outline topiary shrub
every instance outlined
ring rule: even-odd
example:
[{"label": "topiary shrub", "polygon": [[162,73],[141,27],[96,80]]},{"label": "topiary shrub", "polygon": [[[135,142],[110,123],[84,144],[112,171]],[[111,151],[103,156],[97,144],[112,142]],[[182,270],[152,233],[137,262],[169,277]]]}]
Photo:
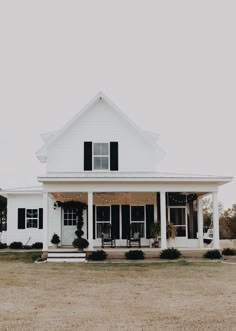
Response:
[{"label": "topiary shrub", "polygon": [[41,242],[34,242],[36,243],[32,244],[32,248],[35,249],[42,249],[43,247],[43,243]]},{"label": "topiary shrub", "polygon": [[82,251],[89,246],[89,242],[84,238],[76,238],[72,243],[73,247],[77,248]]},{"label": "topiary shrub", "polygon": [[226,256],[232,256],[236,255],[236,250],[231,248],[225,248],[224,250],[223,248],[222,254]]},{"label": "topiary shrub", "polygon": [[3,243],[0,243],[0,249],[4,249],[7,248],[7,244]]},{"label": "topiary shrub", "polygon": [[9,246],[10,249],[22,249],[23,247],[23,246],[22,242],[12,242]]},{"label": "topiary shrub", "polygon": [[57,245],[60,243],[60,239],[58,235],[55,233],[54,233],[52,237],[51,242],[52,244]]},{"label": "topiary shrub", "polygon": [[99,261],[105,260],[107,257],[107,253],[105,251],[101,250],[96,250],[98,251],[94,251],[88,256],[88,260]]},{"label": "topiary shrub", "polygon": [[143,260],[145,258],[144,253],[142,250],[131,250],[125,253],[125,258],[131,260]]},{"label": "topiary shrub", "polygon": [[203,256],[204,258],[211,259],[220,259],[222,256],[219,250],[217,249],[213,249],[215,250],[208,250]]},{"label": "topiary shrub", "polygon": [[180,258],[182,254],[181,253],[179,250],[172,247],[172,248],[165,249],[161,251],[160,256],[161,259],[169,259],[171,260]]}]

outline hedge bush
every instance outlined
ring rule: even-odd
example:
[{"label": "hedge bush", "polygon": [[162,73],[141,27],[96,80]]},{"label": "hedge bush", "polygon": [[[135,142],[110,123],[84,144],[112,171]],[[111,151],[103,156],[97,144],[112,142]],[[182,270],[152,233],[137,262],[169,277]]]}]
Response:
[{"label": "hedge bush", "polygon": [[23,247],[23,246],[22,242],[12,242],[9,246],[10,249],[22,249]]},{"label": "hedge bush", "polygon": [[217,249],[213,249],[215,250],[208,250],[203,256],[204,258],[211,259],[220,259],[222,256],[219,250]]},{"label": "hedge bush", "polygon": [[231,256],[236,255],[236,250],[231,248],[225,248],[224,250],[223,248],[222,254],[226,256]]},{"label": "hedge bush", "polygon": [[98,251],[94,251],[88,256],[88,260],[99,261],[105,260],[107,257],[107,253],[105,251],[101,250],[96,250]]},{"label": "hedge bush", "polygon": [[32,244],[32,248],[35,249],[42,249],[43,247],[43,243],[41,242],[34,242],[36,243]]},{"label": "hedge bush", "polygon": [[7,248],[7,244],[3,243],[0,243],[0,249],[4,249]]},{"label": "hedge bush", "polygon": [[143,260],[145,258],[144,253],[142,250],[131,250],[125,253],[125,258],[131,260]]},{"label": "hedge bush", "polygon": [[161,251],[160,256],[161,259],[171,259],[169,260],[177,259],[181,257],[181,253],[178,249],[172,248],[167,248],[169,249],[165,249]]}]

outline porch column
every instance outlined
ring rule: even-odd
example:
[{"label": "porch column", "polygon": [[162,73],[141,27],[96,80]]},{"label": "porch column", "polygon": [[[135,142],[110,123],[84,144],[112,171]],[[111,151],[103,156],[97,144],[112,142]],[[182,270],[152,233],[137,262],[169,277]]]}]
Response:
[{"label": "porch column", "polygon": [[219,235],[219,217],[218,196],[218,192],[214,192],[212,193],[213,211],[213,245],[214,249],[218,249],[220,248]]},{"label": "porch column", "polygon": [[44,192],[43,195],[43,251],[48,251],[48,200],[49,196],[48,192]]},{"label": "porch column", "polygon": [[198,227],[198,234],[199,248],[203,248],[204,247],[203,238],[203,202],[202,197],[198,197],[197,204],[197,211]]},{"label": "porch column", "polygon": [[167,248],[166,231],[166,192],[160,192],[160,199],[161,223],[161,249],[165,249]]},{"label": "porch column", "polygon": [[88,192],[88,235],[89,249],[92,250],[93,250],[93,192]]}]

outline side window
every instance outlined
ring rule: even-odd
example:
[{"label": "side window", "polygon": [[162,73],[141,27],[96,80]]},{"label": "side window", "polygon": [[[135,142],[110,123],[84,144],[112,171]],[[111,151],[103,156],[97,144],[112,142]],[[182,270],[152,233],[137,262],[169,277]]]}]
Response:
[{"label": "side window", "polygon": [[29,228],[38,228],[38,224],[39,214],[38,209],[26,209],[26,227]]}]

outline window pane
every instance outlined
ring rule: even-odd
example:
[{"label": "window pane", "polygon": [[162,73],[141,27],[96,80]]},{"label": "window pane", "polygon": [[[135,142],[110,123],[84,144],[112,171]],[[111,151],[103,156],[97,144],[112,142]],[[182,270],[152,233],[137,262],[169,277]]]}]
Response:
[{"label": "window pane", "polygon": [[131,225],[131,237],[135,236],[134,235],[134,233],[139,233],[142,238],[144,237],[144,223],[140,223],[132,222]]},{"label": "window pane", "polygon": [[107,168],[108,170],[108,157],[103,157],[102,156],[101,161],[102,165],[101,163],[101,168],[106,170]]},{"label": "window pane", "polygon": [[101,155],[108,155],[108,144],[106,143],[102,143],[101,146]]},{"label": "window pane", "polygon": [[111,227],[110,223],[97,223],[97,238],[101,238],[102,233],[107,234],[110,236],[111,234]]},{"label": "window pane", "polygon": [[101,169],[101,162],[99,161],[101,161],[100,157],[94,157],[94,169]]},{"label": "window pane", "polygon": [[185,225],[186,221],[185,216],[185,209],[183,208],[170,208],[170,223],[177,225]]},{"label": "window pane", "polygon": [[38,216],[38,210],[36,209],[27,209],[26,214],[27,214],[26,217],[29,218],[37,218]]},{"label": "window pane", "polygon": [[144,206],[132,206],[131,209],[131,220],[133,221],[140,222],[144,222]]},{"label": "window pane", "polygon": [[101,155],[100,146],[100,144],[98,143],[94,143],[94,155]]},{"label": "window pane", "polygon": [[106,206],[98,206],[97,209],[97,222],[109,222],[110,224],[110,207]]},{"label": "window pane", "polygon": [[108,155],[108,143],[94,143],[94,155]]},{"label": "window pane", "polygon": [[186,235],[186,226],[176,226],[176,237],[185,237]]}]

